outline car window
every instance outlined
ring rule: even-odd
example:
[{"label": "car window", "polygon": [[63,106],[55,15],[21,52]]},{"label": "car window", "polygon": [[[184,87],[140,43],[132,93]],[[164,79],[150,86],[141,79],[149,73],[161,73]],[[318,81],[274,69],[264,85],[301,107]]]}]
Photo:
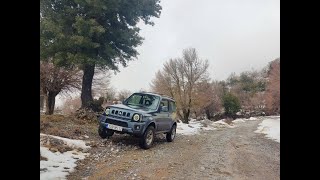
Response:
[{"label": "car window", "polygon": [[169,110],[168,111],[169,105],[169,104],[167,100],[162,100],[160,104],[161,112],[168,112]]},{"label": "car window", "polygon": [[158,106],[160,98],[160,97],[152,95],[144,94],[134,94],[128,98],[125,103],[125,105],[128,105],[132,107],[133,108],[144,108],[150,110],[156,110]]},{"label": "car window", "polygon": [[131,96],[131,97],[128,101],[128,103],[139,104],[140,101],[142,96],[140,95],[134,94],[136,95]]},{"label": "car window", "polygon": [[169,108],[169,112],[175,112],[176,110],[176,106],[175,102],[171,101],[170,100]]}]

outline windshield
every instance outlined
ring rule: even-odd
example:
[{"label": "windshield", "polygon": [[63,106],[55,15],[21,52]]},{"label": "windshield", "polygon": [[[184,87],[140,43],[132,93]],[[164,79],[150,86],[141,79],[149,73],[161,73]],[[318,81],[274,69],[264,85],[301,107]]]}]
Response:
[{"label": "windshield", "polygon": [[134,94],[128,98],[125,102],[125,105],[127,105],[134,108],[144,108],[150,110],[156,110],[159,103],[160,97],[148,94]]}]

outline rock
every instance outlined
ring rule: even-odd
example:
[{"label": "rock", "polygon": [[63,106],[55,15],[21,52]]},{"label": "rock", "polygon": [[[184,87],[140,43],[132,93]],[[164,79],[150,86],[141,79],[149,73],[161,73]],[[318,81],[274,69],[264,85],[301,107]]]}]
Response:
[{"label": "rock", "polygon": [[82,151],[82,152],[86,153],[90,150],[87,148]]},{"label": "rock", "polygon": [[53,152],[57,152],[59,150],[57,148],[53,147],[52,146],[49,150]]},{"label": "rock", "polygon": [[84,135],[84,138],[88,139],[89,137],[90,136]]},{"label": "rock", "polygon": [[56,165],[52,166],[52,167],[56,168],[60,166],[54,166]]},{"label": "rock", "polygon": [[67,146],[65,146],[65,150],[68,151],[72,151],[73,149],[71,147]]},{"label": "rock", "polygon": [[71,169],[68,167],[64,167],[64,169]]},{"label": "rock", "polygon": [[193,126],[189,125],[188,126],[188,127],[193,128],[195,128]]},{"label": "rock", "polygon": [[47,168],[40,168],[40,171],[47,171]]},{"label": "rock", "polygon": [[205,167],[201,167],[201,170],[205,170]]},{"label": "rock", "polygon": [[136,177],[138,175],[136,174],[132,174]]}]

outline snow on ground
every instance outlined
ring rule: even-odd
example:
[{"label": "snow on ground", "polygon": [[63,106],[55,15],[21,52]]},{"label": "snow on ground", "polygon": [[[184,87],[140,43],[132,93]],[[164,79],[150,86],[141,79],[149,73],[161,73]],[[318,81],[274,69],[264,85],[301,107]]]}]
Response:
[{"label": "snow on ground", "polygon": [[200,122],[192,121],[190,121],[189,124],[181,123],[177,123],[177,126],[176,133],[186,135],[191,135],[199,133],[200,128],[201,126]]},{"label": "snow on ground", "polygon": [[80,140],[75,140],[61,137],[57,136],[49,135],[40,133],[40,137],[43,136],[47,136],[58,139],[62,140],[70,147],[74,149],[80,148],[84,150],[86,150],[90,148],[90,146],[86,146],[84,141]]},{"label": "snow on ground", "polygon": [[[237,127],[237,124],[247,122],[245,121],[265,120],[259,125],[263,124],[263,126],[261,132],[266,134],[271,133],[271,135],[266,136],[269,137],[273,137],[273,139],[279,139],[278,142],[280,142],[280,116],[262,116],[258,117],[251,117],[247,119],[245,118],[234,119],[230,125],[224,121],[227,121],[224,119],[217,121],[214,122],[207,119],[199,121],[195,119],[191,119],[188,124],[183,123],[181,122],[177,123],[177,128],[176,133],[184,135],[191,135],[200,133],[201,130],[214,130],[218,128],[232,128]],[[270,125],[270,121],[274,122]],[[268,127],[272,126],[272,128]]]},{"label": "snow on ground", "polygon": [[[189,124],[186,124],[181,122],[177,123],[177,128],[176,133],[186,135],[191,135],[200,133],[200,130],[212,130],[216,129],[215,123],[217,124],[221,123],[225,123],[223,122],[214,122],[207,119],[198,121],[194,119],[191,119],[189,122]],[[221,127],[220,125],[219,127]]]},{"label": "snow on ground", "polygon": [[221,120],[213,122],[213,124],[212,125],[217,128],[222,128],[229,127],[227,128],[232,128],[235,126],[230,125],[224,121],[226,120],[224,119]]},{"label": "snow on ground", "polygon": [[49,136],[49,137],[59,139],[65,141],[63,142],[75,150],[64,152],[65,153],[55,152],[55,153],[51,151],[46,147],[42,146],[40,141],[40,150],[41,156],[47,158],[47,161],[43,160],[40,161],[40,179],[46,180],[57,179],[66,179],[66,177],[69,173],[73,171],[76,166],[76,161],[80,159],[84,159],[89,153],[84,153],[80,151],[76,150],[77,148],[86,149],[90,148],[90,146],[86,146],[84,141],[79,140],[75,140],[49,135],[44,134],[40,134],[40,138],[42,135],[42,137]]},{"label": "snow on ground", "polygon": [[260,123],[258,129],[254,132],[259,133],[266,134],[266,137],[280,143],[280,116],[275,116],[271,117],[267,117]]},{"label": "snow on ground", "polygon": [[245,120],[243,119],[237,119],[233,121],[232,122],[236,124],[239,123],[245,122]]},{"label": "snow on ground", "polygon": [[42,156],[47,158],[49,160],[45,161],[44,160],[40,161],[40,178],[41,180],[60,179],[66,179],[66,177],[69,173],[73,171],[76,166],[76,161],[79,159],[84,159],[87,154],[88,153],[84,153],[73,150],[74,151],[68,151],[64,153],[56,152],[55,153],[51,152],[48,148],[40,146],[40,151]]}]

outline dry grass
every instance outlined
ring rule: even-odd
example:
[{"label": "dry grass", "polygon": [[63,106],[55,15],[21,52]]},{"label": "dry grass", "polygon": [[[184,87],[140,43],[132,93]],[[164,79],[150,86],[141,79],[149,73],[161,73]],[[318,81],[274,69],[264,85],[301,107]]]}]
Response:
[{"label": "dry grass", "polygon": [[67,118],[63,115],[58,114],[54,114],[52,115],[41,115],[41,120],[45,122],[60,122],[65,120]]},{"label": "dry grass", "polygon": [[97,136],[98,137],[97,133],[98,123],[97,118],[89,120],[87,119],[80,119],[73,115],[58,115],[54,114],[56,115],[41,115],[40,118],[40,131],[41,133],[53,135],[72,139],[77,139],[82,138],[80,137],[84,135],[93,136]]}]

